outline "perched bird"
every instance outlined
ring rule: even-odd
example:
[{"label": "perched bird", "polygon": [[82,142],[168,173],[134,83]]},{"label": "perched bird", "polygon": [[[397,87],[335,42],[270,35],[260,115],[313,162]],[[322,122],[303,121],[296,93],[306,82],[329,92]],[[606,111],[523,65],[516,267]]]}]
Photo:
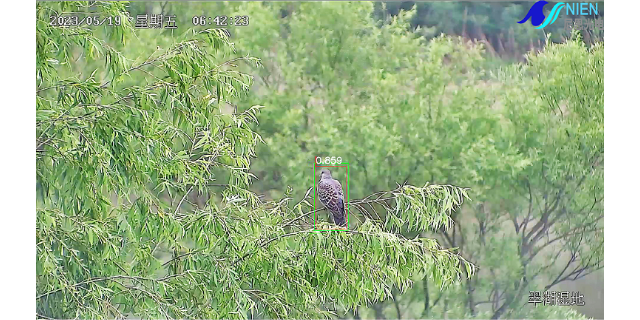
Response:
[{"label": "perched bird", "polygon": [[323,205],[325,205],[332,215],[335,224],[342,227],[347,227],[346,215],[343,191],[341,185],[337,180],[333,179],[329,170],[323,169],[321,172],[321,178],[317,186],[318,194],[320,200]]}]

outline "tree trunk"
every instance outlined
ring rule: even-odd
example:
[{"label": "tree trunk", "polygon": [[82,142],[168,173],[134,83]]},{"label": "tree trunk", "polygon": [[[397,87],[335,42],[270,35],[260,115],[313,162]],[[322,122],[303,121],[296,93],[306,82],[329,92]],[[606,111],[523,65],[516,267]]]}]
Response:
[{"label": "tree trunk", "polygon": [[383,313],[383,302],[379,302],[374,304],[373,303],[372,307],[374,310],[376,319],[386,319],[386,318]]}]

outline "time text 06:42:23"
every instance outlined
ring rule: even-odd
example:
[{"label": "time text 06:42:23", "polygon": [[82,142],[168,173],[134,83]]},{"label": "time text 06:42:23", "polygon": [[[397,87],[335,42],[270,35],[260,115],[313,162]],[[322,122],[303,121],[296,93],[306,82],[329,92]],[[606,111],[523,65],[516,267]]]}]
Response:
[{"label": "time text 06:42:23", "polygon": [[249,16],[217,16],[213,17],[207,16],[193,16],[192,21],[193,25],[198,26],[214,26],[218,27],[233,26],[249,26]]}]

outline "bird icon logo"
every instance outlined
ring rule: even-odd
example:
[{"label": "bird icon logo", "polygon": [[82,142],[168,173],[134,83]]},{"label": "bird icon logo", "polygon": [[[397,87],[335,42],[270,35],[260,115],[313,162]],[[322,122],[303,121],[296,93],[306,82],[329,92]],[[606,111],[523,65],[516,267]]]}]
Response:
[{"label": "bird icon logo", "polygon": [[520,21],[517,23],[522,24],[530,19],[532,25],[537,27],[535,29],[541,29],[545,27],[550,24],[554,23],[558,17],[562,9],[566,4],[562,2],[555,4],[550,13],[548,17],[545,17],[543,10],[544,6],[549,2],[542,0],[535,3],[529,10],[526,16]]},{"label": "bird icon logo", "polygon": [[527,20],[531,19],[531,25],[535,26],[539,26],[544,20],[545,17],[543,11],[542,13],[542,9],[549,2],[543,1],[545,0],[541,0],[537,2],[529,9],[529,11],[526,16],[521,20],[517,22],[521,24],[522,24],[528,21]]}]

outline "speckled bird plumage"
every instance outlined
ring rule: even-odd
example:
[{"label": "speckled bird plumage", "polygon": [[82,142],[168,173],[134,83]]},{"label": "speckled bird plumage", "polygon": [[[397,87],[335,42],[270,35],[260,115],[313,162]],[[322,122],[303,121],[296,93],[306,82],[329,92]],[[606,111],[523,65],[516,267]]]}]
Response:
[{"label": "speckled bird plumage", "polygon": [[332,215],[335,224],[342,227],[347,227],[346,215],[343,192],[341,185],[337,180],[333,179],[329,170],[323,169],[321,172],[321,178],[317,186],[318,194],[320,200],[323,205],[325,205]]}]

